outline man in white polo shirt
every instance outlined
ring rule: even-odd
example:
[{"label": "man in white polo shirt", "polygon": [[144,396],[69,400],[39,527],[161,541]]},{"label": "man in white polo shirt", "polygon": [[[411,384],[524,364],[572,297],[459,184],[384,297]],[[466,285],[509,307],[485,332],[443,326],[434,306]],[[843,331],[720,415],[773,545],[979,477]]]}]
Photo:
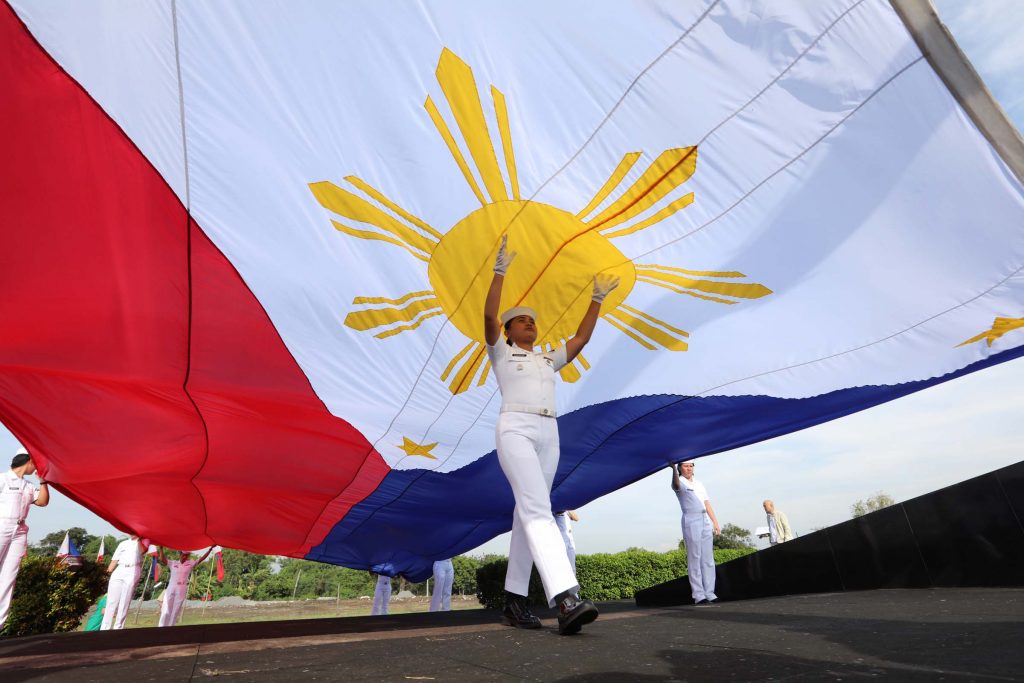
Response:
[{"label": "man in white polo shirt", "polygon": [[100,630],[123,629],[125,624],[130,604],[141,574],[143,554],[147,546],[137,536],[133,535],[118,545],[107,568],[110,578],[108,584],[107,602],[100,628]]},{"label": "man in white polo shirt", "polygon": [[694,476],[694,461],[685,461],[678,464],[678,473],[675,466],[671,467],[673,475],[672,487],[676,494],[682,511],[682,532],[687,551],[687,565],[693,600],[696,605],[706,605],[718,602],[714,591],[716,575],[713,551],[713,536],[720,535],[721,530],[705,488]]}]

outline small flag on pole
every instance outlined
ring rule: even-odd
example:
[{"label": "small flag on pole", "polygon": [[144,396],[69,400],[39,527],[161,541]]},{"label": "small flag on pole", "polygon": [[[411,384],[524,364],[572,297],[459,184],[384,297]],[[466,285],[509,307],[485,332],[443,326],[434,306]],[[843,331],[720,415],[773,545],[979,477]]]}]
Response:
[{"label": "small flag on pole", "polygon": [[101,537],[101,542],[96,560],[97,563],[103,563],[105,558],[105,537]]},{"label": "small flag on pole", "polygon": [[57,557],[62,563],[68,566],[80,566],[82,562],[81,553],[70,536],[69,532],[67,532],[59,550],[58,549]]},{"label": "small flag on pole", "polygon": [[222,553],[222,548],[218,545],[215,550],[215,554],[217,566],[217,578],[218,582],[223,582],[225,574]]},{"label": "small flag on pole", "polygon": [[154,583],[159,579],[160,571],[158,559],[159,553],[159,548],[155,545],[150,544],[146,553],[152,557],[150,577]]}]

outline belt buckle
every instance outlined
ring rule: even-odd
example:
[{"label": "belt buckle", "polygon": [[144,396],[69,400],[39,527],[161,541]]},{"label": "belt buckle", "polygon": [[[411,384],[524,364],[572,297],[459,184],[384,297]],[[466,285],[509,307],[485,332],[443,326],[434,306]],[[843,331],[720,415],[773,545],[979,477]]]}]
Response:
[{"label": "belt buckle", "polygon": [[542,414],[546,416],[550,414],[550,413],[549,409],[545,408],[543,409],[542,410]]}]

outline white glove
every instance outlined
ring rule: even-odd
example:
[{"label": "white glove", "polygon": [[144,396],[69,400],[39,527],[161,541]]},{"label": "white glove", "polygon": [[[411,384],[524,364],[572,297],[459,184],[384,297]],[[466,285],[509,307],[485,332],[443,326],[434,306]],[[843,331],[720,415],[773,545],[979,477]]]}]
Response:
[{"label": "white glove", "polygon": [[496,258],[493,270],[497,274],[504,275],[517,252],[508,253],[507,248],[508,237],[506,233],[502,238]]},{"label": "white glove", "polygon": [[608,274],[599,273],[594,276],[592,300],[600,304],[604,301],[605,297],[618,286],[620,281],[618,277]]}]

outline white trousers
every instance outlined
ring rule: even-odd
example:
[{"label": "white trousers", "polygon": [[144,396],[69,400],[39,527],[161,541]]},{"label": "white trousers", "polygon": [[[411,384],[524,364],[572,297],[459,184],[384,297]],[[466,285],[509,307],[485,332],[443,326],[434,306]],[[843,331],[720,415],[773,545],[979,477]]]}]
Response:
[{"label": "white trousers", "polygon": [[451,559],[434,562],[433,567],[434,588],[431,600],[430,611],[434,612],[439,611],[450,611],[451,607],[451,597],[454,575],[454,569]]},{"label": "white trousers", "polygon": [[375,590],[371,615],[388,615],[389,603],[391,595],[391,578],[383,575],[378,576]]},{"label": "white trousers", "polygon": [[4,626],[8,616],[14,588],[21,561],[27,551],[27,526],[17,524],[17,520],[0,522],[0,629]]},{"label": "white trousers", "polygon": [[117,569],[112,573],[108,585],[107,601],[101,624],[100,630],[123,629],[127,618],[131,601],[141,573],[141,567],[134,567],[130,572]]},{"label": "white trousers", "polygon": [[552,514],[550,502],[550,491],[559,461],[559,439],[556,419],[525,413],[507,412],[499,414],[496,431],[497,453],[500,465],[510,484],[515,500],[515,504],[505,590],[516,595],[527,596],[532,565],[536,564],[550,606],[554,606],[554,597],[562,592],[578,590],[575,573],[566,553],[566,548]]},{"label": "white trousers", "polygon": [[568,558],[575,572],[576,556],[576,551],[571,522],[566,511],[555,515],[555,520],[560,532],[565,545]]},{"label": "white trousers", "polygon": [[173,583],[164,593],[159,620],[159,627],[176,625],[180,618],[183,611],[185,599],[187,594],[187,585],[180,587]]},{"label": "white trousers", "polygon": [[687,552],[688,575],[694,601],[718,599],[714,592],[716,576],[713,548],[713,528],[709,516],[705,513],[682,515],[682,530]]}]

